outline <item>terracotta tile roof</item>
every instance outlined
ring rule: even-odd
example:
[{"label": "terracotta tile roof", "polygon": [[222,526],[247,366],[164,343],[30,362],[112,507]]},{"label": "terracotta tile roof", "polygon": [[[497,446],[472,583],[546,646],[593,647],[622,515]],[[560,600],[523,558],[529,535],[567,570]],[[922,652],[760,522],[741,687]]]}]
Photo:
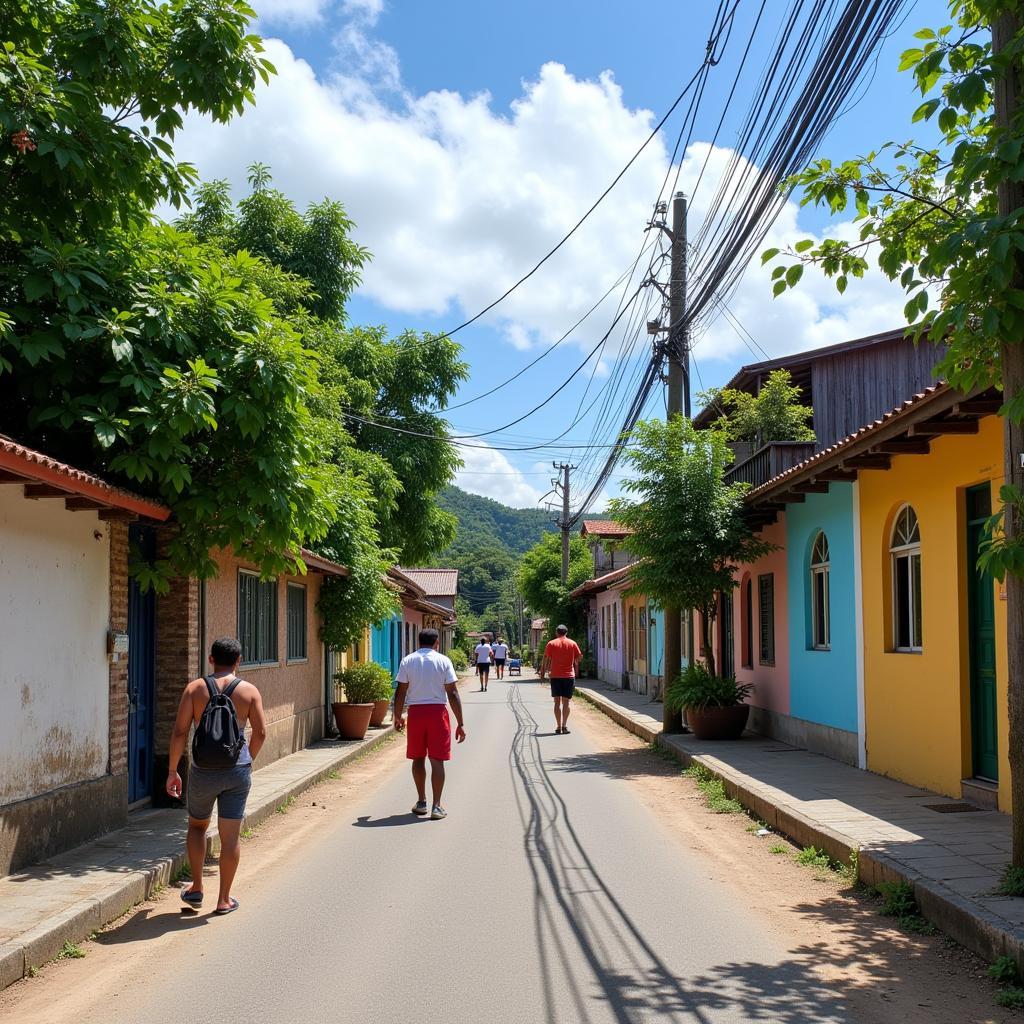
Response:
[{"label": "terracotta tile roof", "polygon": [[169,518],[170,510],[159,503],[110,484],[96,476],[68,465],[5,437],[0,437],[0,478],[13,482],[23,480],[27,484],[44,484],[66,494],[68,498],[84,498],[95,503],[94,507],[117,508],[150,519],[162,522]]},{"label": "terracotta tile roof", "polygon": [[616,538],[620,538],[632,535],[633,531],[629,528],[612,519],[588,519],[583,521],[581,536],[594,536]]},{"label": "terracotta tile roof", "polygon": [[459,570],[449,568],[439,568],[417,569],[401,568],[399,571],[418,585],[430,596],[449,596],[453,597],[457,595]]},{"label": "terracotta tile roof", "polygon": [[802,475],[814,468],[842,458],[852,446],[870,437],[884,428],[910,415],[946,395],[952,390],[946,382],[940,382],[921,391],[871,423],[860,428],[845,438],[781,473],[746,494],[747,503],[756,503],[758,498],[791,478]]},{"label": "terracotta tile roof", "polygon": [[623,580],[627,577],[632,566],[624,566],[602,576],[589,580],[579,586],[570,593],[570,597],[577,598],[606,589]]}]

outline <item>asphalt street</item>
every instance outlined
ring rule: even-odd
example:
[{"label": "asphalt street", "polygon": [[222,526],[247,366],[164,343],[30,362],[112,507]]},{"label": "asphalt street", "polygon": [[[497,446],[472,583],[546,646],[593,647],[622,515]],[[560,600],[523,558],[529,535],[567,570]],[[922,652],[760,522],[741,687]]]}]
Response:
[{"label": "asphalt street", "polygon": [[193,929],[167,955],[105,1004],[84,1010],[74,1024],[153,1024],[323,1021],[386,1024],[513,1022],[592,1024],[637,1022],[854,1021],[840,1000],[788,953],[786,941],[746,907],[738,889],[710,880],[707,859],[688,854],[635,794],[639,782],[609,771],[580,728],[556,737],[546,688],[533,680],[505,680],[484,694],[464,689],[468,736],[450,764],[444,822],[417,819],[409,812],[415,795],[404,765],[318,828],[316,838],[238,888],[241,910]]}]

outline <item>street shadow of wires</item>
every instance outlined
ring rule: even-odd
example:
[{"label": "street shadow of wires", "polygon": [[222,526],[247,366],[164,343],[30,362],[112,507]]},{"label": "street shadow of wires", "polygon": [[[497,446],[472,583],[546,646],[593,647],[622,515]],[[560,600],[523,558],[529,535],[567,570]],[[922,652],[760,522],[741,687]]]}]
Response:
[{"label": "street shadow of wires", "polygon": [[682,769],[681,764],[674,759],[668,759],[643,748],[631,747],[622,747],[599,753],[586,753],[547,758],[545,762],[549,769],[557,772],[598,774],[617,779],[647,777],[658,775],[667,777],[678,776]]}]

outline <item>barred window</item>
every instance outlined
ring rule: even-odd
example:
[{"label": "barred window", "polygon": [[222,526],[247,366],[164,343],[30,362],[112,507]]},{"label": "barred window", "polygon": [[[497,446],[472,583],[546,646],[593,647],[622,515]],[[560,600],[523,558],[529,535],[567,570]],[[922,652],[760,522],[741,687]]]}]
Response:
[{"label": "barred window", "polygon": [[759,575],[758,580],[759,620],[759,661],[761,665],[770,666],[775,665],[774,578],[773,573]]},{"label": "barred window", "polygon": [[242,662],[247,665],[256,665],[274,663],[278,660],[277,632],[278,616],[277,599],[278,587],[277,580],[262,581],[258,574],[247,570],[239,570],[238,583],[238,635],[242,650]]},{"label": "barred window", "polygon": [[287,660],[292,661],[306,660],[307,656],[307,589],[305,585],[289,582],[287,586]]}]

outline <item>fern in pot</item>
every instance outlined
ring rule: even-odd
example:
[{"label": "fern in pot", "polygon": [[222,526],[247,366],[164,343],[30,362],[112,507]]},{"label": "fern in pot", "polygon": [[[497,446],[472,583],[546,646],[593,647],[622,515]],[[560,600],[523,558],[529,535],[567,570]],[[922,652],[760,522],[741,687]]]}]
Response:
[{"label": "fern in pot", "polygon": [[392,683],[389,670],[374,662],[359,662],[336,674],[335,683],[337,701],[331,705],[340,738],[347,739],[362,739],[371,725],[379,726],[383,724],[392,695]]},{"label": "fern in pot", "polygon": [[673,711],[685,711],[687,722],[696,738],[706,740],[739,739],[745,729],[749,715],[749,705],[745,702],[754,689],[752,684],[738,682],[733,678],[724,678],[712,674],[705,665],[697,663],[689,666],[671,681],[665,693],[665,702]]}]

